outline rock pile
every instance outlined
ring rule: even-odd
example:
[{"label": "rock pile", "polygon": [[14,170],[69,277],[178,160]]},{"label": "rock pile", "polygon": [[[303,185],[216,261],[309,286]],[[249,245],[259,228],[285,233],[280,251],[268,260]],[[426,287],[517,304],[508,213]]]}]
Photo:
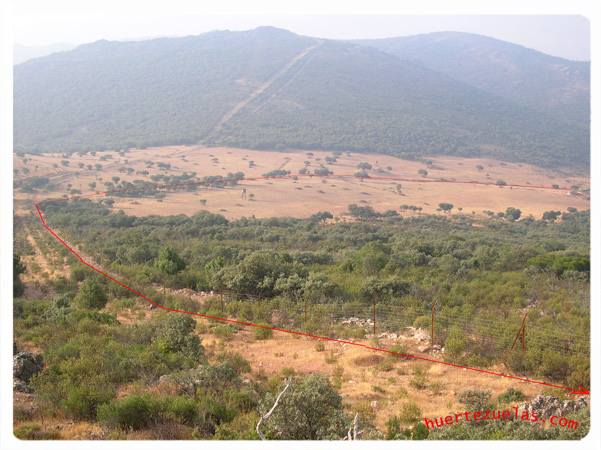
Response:
[{"label": "rock pile", "polygon": [[525,410],[531,413],[534,411],[541,417],[546,419],[554,415],[560,417],[562,417],[586,407],[588,404],[586,397],[580,397],[576,399],[561,400],[556,397],[550,396],[539,395],[531,401],[521,405],[521,409]]},{"label": "rock pile", "polygon": [[28,384],[32,377],[43,369],[43,360],[42,355],[24,351],[16,353],[13,357],[13,388],[20,392],[30,392],[32,391]]},{"label": "rock pile", "polygon": [[356,317],[351,317],[340,322],[344,325],[350,325],[359,326],[365,328],[372,328],[373,326],[373,321],[370,319],[364,319]]}]

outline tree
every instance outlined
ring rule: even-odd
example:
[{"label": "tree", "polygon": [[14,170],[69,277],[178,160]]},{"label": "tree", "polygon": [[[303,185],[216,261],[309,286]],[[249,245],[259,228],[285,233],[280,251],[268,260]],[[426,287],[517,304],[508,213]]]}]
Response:
[{"label": "tree", "polygon": [[379,217],[379,214],[370,206],[360,206],[356,204],[350,204],[348,207],[349,214],[357,218],[366,219]]},{"label": "tree", "polygon": [[446,213],[451,211],[453,209],[454,205],[450,203],[448,203],[442,202],[444,203],[439,203],[439,208]]},{"label": "tree", "polygon": [[506,210],[505,215],[506,218],[512,221],[514,221],[518,220],[521,216],[521,210],[517,208],[512,207],[508,207]]},{"label": "tree", "polygon": [[[320,374],[312,374],[301,380],[292,381],[287,391],[282,395],[278,404],[269,418],[262,423],[267,437],[272,439],[297,440],[340,439],[345,435],[348,427],[349,420],[344,413],[341,397],[326,377]],[[275,402],[276,394],[268,394],[262,403],[260,408],[263,413],[267,412]]]},{"label": "tree", "polygon": [[74,299],[76,304],[83,308],[100,309],[106,305],[107,297],[99,282],[93,278],[88,278],[83,282],[82,282]]},{"label": "tree", "polygon": [[155,262],[155,266],[160,270],[166,274],[173,275],[179,272],[185,268],[186,264],[172,247],[166,246],[161,249],[159,253],[158,257]]},{"label": "tree", "polygon": [[424,177],[426,177],[428,175],[428,171],[424,169],[419,169],[418,172],[418,174]]},{"label": "tree", "polygon": [[310,217],[310,220],[314,222],[320,222],[324,223],[328,220],[333,219],[333,215],[330,212],[326,211],[321,211],[314,214]]},{"label": "tree", "polygon": [[310,272],[305,282],[302,291],[303,296],[310,301],[316,301],[332,297],[336,291],[337,285],[328,280],[328,278],[322,274],[314,272]]},{"label": "tree", "polygon": [[543,213],[542,219],[546,221],[553,222],[559,217],[561,216],[561,212],[560,211],[556,211],[550,210],[552,211],[547,211]]},{"label": "tree", "polygon": [[372,165],[370,163],[366,162],[360,162],[357,166],[358,169],[365,170],[370,170],[372,169]]},{"label": "tree", "polygon": [[22,263],[19,255],[13,254],[13,296],[18,297],[22,295],[24,291],[24,285],[19,276],[24,273],[26,269],[25,265]]},{"label": "tree", "polygon": [[169,353],[179,353],[193,361],[196,364],[207,362],[204,354],[204,349],[198,336],[193,333],[196,323],[190,316],[181,314],[168,314],[164,320],[159,323],[155,340],[155,343],[161,351]]}]

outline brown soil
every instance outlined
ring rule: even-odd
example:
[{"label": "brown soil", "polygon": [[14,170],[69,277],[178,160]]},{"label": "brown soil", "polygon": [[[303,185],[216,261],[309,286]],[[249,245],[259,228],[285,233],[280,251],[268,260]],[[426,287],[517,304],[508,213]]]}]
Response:
[{"label": "brown soil", "polygon": [[[342,154],[334,164],[325,164],[325,157],[333,154],[325,151],[292,151],[284,152],[178,146],[129,151],[125,156],[112,152],[70,156],[68,168],[61,165],[64,156],[58,154],[28,155],[30,175],[45,175],[61,186],[58,191],[42,194],[40,198],[62,196],[68,189],[68,184],[88,196],[96,194],[87,184],[97,182],[96,191],[105,191],[103,184],[115,176],[128,181],[149,178],[135,172],[147,170],[151,174],[179,175],[184,172],[197,172],[198,176],[219,175],[240,171],[248,178],[236,187],[221,189],[202,188],[197,192],[180,192],[168,194],[165,199],[116,198],[115,207],[133,215],[149,215],[193,214],[203,209],[222,214],[228,218],[285,216],[306,217],[318,211],[329,210],[337,216],[343,215],[351,203],[370,206],[379,211],[398,209],[401,204],[413,205],[423,208],[423,213],[442,214],[437,210],[439,202],[453,203],[455,213],[480,214],[488,210],[499,212],[510,206],[520,208],[525,216],[532,213],[537,218],[546,210],[566,210],[569,206],[588,210],[590,202],[582,196],[573,196],[563,189],[541,189],[534,186],[550,186],[555,184],[568,189],[573,185],[589,188],[588,176],[548,170],[525,164],[512,164],[481,158],[431,157],[432,164],[405,160],[382,154]],[[260,179],[264,173],[283,167],[294,175],[306,164],[311,170],[323,164],[334,172],[334,176],[291,179]],[[364,181],[352,177],[361,161],[372,164],[371,178]],[[471,182],[494,183],[498,180],[525,187],[482,186]],[[154,166],[147,169],[146,161],[171,163],[171,170],[161,170]],[[100,171],[77,167],[80,163],[86,165],[99,163],[104,166]],[[25,200],[32,196],[16,191],[16,200]],[[15,158],[15,169],[25,168],[21,158]],[[131,176],[118,171],[129,166],[135,171]],[[422,178],[418,173],[420,169],[428,170],[428,175]],[[99,159],[107,154],[113,158],[105,161]],[[406,182],[383,178],[412,179]],[[247,188],[246,198],[242,194],[242,188]],[[401,193],[397,193],[397,184],[401,184]],[[254,161],[254,167],[249,167],[249,161]],[[415,212],[400,212],[407,216]],[[21,172],[16,178],[25,177]]]}]

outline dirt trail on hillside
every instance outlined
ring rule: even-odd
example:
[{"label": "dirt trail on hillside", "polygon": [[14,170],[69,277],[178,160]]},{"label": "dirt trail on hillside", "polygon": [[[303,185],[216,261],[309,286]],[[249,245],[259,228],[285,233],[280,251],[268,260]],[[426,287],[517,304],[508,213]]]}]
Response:
[{"label": "dirt trail on hillside", "polygon": [[[34,250],[34,255],[23,256],[27,270],[26,273],[25,282],[38,281],[42,279],[42,274],[47,272],[50,276],[54,272],[52,265],[48,260],[46,256],[41,250],[36,240],[33,236],[29,228],[26,228],[26,238],[28,242]],[[30,262],[34,263],[39,267],[39,271],[33,271]]]},{"label": "dirt trail on hillside", "polygon": [[322,45],[323,41],[318,41],[318,42],[302,51],[289,61],[284,67],[265,82],[254,90],[249,96],[238,103],[222,117],[211,133],[211,135],[217,134],[229,120],[233,117],[253,100],[262,94],[276,81],[286,74],[292,67],[311,53],[317,48]]}]

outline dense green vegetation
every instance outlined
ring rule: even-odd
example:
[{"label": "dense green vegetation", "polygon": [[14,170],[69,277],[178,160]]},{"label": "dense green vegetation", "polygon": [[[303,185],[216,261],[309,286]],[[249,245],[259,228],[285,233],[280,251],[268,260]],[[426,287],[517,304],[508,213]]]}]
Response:
[{"label": "dense green vegetation", "polygon": [[485,91],[546,114],[550,114],[559,119],[583,130],[589,130],[590,117],[590,63],[583,61],[572,61],[552,56],[518,45],[485,36],[459,32],[435,32],[421,35],[357,41],[356,42],[382,50],[403,60],[418,61],[425,66]]},{"label": "dense green vegetation", "polygon": [[[271,28],[260,28],[245,32],[215,32],[190,37],[131,42],[98,42],[81,46],[73,50],[26,62],[15,67],[15,151],[81,151],[196,143],[267,149],[296,148],[380,152],[407,157],[416,157],[430,154],[485,155],[507,160],[559,166],[588,165],[589,139],[585,120],[579,127],[561,120],[546,111],[531,109],[410,61],[401,59],[366,46],[334,41],[322,41]],[[252,100],[231,117],[227,114],[245,98]],[[286,67],[301,52],[318,44],[307,56]],[[258,95],[251,98],[251,94],[268,80],[273,82]],[[532,76],[538,86],[542,77]],[[513,90],[514,83],[506,81],[509,90]]]},{"label": "dense green vegetation", "polygon": [[[437,303],[437,342],[445,346],[445,360],[479,366],[503,363],[519,374],[545,378],[569,386],[589,386],[589,212],[568,211],[557,221],[493,217],[486,220],[452,215],[409,218],[378,213],[361,216],[356,222],[330,223],[331,214],[324,211],[308,219],[241,219],[234,221],[203,211],[192,216],[132,217],[111,209],[106,202],[54,200],[41,204],[49,224],[103,266],[162,305],[345,338],[368,338],[371,329],[341,323],[350,317],[370,318],[374,303],[377,309],[378,329],[399,332],[409,325],[429,329],[431,304]],[[15,340],[41,349],[46,367],[30,381],[40,410],[36,414],[17,408],[14,413],[23,422],[14,432],[23,439],[60,438],[60,434],[41,430],[38,420],[48,417],[99,423],[106,431],[105,438],[121,439],[134,432],[155,439],[258,439],[255,427],[286,385],[290,385],[273,415],[262,424],[261,431],[268,439],[344,439],[357,414],[361,439],[580,439],[588,430],[588,408],[571,416],[580,423],[579,429],[543,428],[515,420],[459,425],[432,430],[425,428],[420,407],[409,398],[398,411],[391,411],[385,430],[376,428],[372,408],[345,405],[338,390],[343,378],[337,369],[331,377],[320,375],[302,376],[287,368],[270,377],[224,346],[205,346],[196,332],[201,328],[226,343],[241,327],[208,321],[197,322],[189,316],[154,309],[148,319],[131,322],[118,318],[120,312],[135,307],[145,317],[136,296],[71,259],[70,276],[48,280],[49,297],[38,299],[14,299]],[[495,397],[490,392],[468,391],[457,393],[457,401],[470,410],[505,407],[521,402],[525,395],[514,387]],[[200,304],[187,297],[165,293],[159,286],[224,292]],[[528,350],[509,351],[525,310],[528,314]],[[439,389],[418,366],[410,382],[411,389]],[[48,252],[69,253],[49,236],[39,244]],[[251,339],[271,339],[272,331],[257,327]],[[26,241],[17,239],[16,250],[27,254]],[[397,344],[391,349],[401,353],[413,351]],[[392,370],[386,359],[375,370]],[[316,353],[326,350],[322,343],[316,343]]]},{"label": "dense green vegetation", "polygon": [[[104,266],[124,275],[136,288],[156,284],[172,287],[224,292],[228,297],[227,305],[206,301],[203,311],[224,311],[240,319],[272,323],[274,309],[281,312],[278,325],[296,326],[333,335],[365,332],[332,325],[332,319],[354,316],[370,318],[372,303],[377,303],[379,329],[398,331],[409,324],[428,328],[431,306],[436,303],[438,328],[436,340],[446,347],[446,359],[484,367],[501,360],[519,373],[550,377],[576,387],[589,385],[588,335],[589,319],[589,212],[565,212],[560,222],[495,217],[484,221],[464,216],[404,218],[351,205],[359,222],[324,224],[325,212],[310,219],[242,219],[231,222],[219,215],[201,211],[193,216],[133,217],[88,200],[44,202],[44,206],[49,222],[85,251],[96,256]],[[525,312],[528,311],[528,350],[508,352]],[[179,307],[184,300],[164,299]],[[198,310],[199,305],[186,305]]]}]

